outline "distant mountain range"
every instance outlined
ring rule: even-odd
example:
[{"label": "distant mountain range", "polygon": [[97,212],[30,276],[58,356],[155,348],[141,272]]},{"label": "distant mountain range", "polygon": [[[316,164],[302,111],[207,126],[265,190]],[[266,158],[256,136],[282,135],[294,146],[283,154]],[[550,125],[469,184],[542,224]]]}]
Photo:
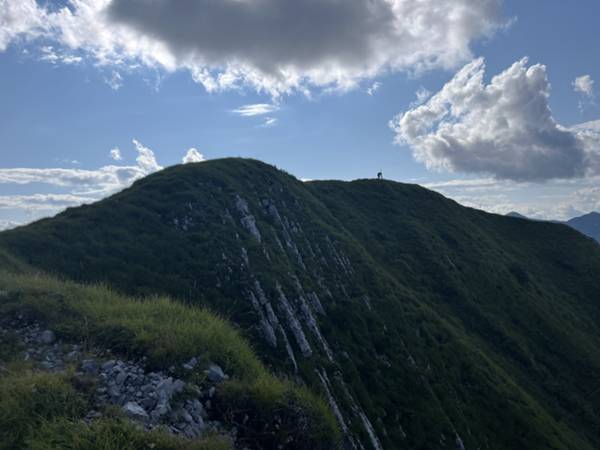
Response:
[{"label": "distant mountain range", "polygon": [[566,222],[570,226],[584,234],[593,238],[600,242],[600,213],[595,212],[591,212],[591,213],[578,217],[572,219]]},{"label": "distant mountain range", "polygon": [[[593,238],[600,243],[600,213],[596,212],[590,212],[590,213],[577,217],[571,219],[565,222],[555,221],[550,221],[554,223],[563,223],[570,226],[583,234]],[[536,219],[531,219],[515,211],[505,214],[510,217],[530,220],[534,220]]]},{"label": "distant mountain range", "polygon": [[[167,294],[191,307],[201,304],[234,323],[273,372],[319,392],[337,418],[347,449],[383,450],[408,449],[466,449],[591,450],[600,448],[600,246],[567,226],[548,222],[517,220],[465,207],[423,187],[382,180],[302,182],[275,167],[253,160],[224,159],[170,167],[140,180],[130,188],[94,204],[69,209],[55,217],[0,233],[0,248],[27,264],[67,279],[88,283],[101,283],[117,291],[141,297]],[[595,229],[586,218],[574,223],[591,233]],[[278,448],[297,449],[314,448],[300,442]],[[60,316],[63,306],[58,302],[46,309]],[[113,334],[127,335],[117,327]]]}]

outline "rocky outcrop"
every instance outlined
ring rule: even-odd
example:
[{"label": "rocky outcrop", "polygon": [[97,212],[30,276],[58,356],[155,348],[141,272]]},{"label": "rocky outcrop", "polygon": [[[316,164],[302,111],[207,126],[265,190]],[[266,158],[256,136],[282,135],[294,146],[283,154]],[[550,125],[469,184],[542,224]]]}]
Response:
[{"label": "rocky outcrop", "polygon": [[[289,251],[294,257],[299,265],[304,269],[306,269],[305,263],[303,259],[297,244],[292,237],[292,234],[297,234],[301,232],[301,227],[299,224],[291,222],[286,216],[282,217],[273,200],[269,199],[263,199],[261,202],[265,210],[274,222],[277,228],[280,232]],[[279,247],[283,252],[284,250],[283,246],[275,231],[275,236]]]},{"label": "rocky outcrop", "polygon": [[333,354],[328,344],[322,335],[317,322],[309,305],[304,297],[300,296],[298,300],[300,307],[301,315],[304,321],[320,345],[323,351],[329,360],[333,363]]},{"label": "rocky outcrop", "polygon": [[280,285],[277,285],[278,298],[279,302],[279,307],[286,318],[288,326],[292,332],[300,349],[303,356],[308,357],[312,355],[313,351],[304,333],[296,312],[292,307]]},{"label": "rocky outcrop", "polygon": [[249,290],[247,294],[251,302],[256,313],[258,314],[260,327],[263,335],[271,347],[275,348],[277,345],[277,334],[276,332],[280,326],[279,320],[277,317],[269,300],[265,294],[259,281],[255,280],[253,287],[253,290]]},{"label": "rocky outcrop", "polygon": [[256,224],[256,220],[254,216],[250,212],[247,201],[237,194],[235,197],[235,205],[237,210],[240,215],[240,221],[244,229],[254,237],[258,242],[262,242],[262,236]]},{"label": "rocky outcrop", "polygon": [[[303,357],[309,358],[317,354],[325,356],[330,363],[337,365],[333,351],[320,329],[318,317],[326,317],[327,313],[318,293],[333,299],[340,296],[349,299],[349,291],[354,273],[351,262],[333,239],[326,235],[314,240],[305,236],[301,224],[281,211],[288,210],[271,198],[261,199],[263,218],[272,222],[271,233],[261,234],[256,225],[256,218],[251,212],[248,202],[237,193],[234,199],[242,227],[259,242],[264,250],[271,240],[286,258],[296,263],[294,272],[288,274],[289,278],[281,282],[275,281],[273,301],[269,298],[255,273],[250,268],[251,259],[255,254],[250,255],[247,249],[240,244],[241,257],[240,262],[242,273],[253,281],[247,286],[245,295],[257,316],[257,327],[268,345],[273,348],[283,345],[296,374],[298,370],[298,364],[294,349],[298,349]],[[350,447],[358,450],[364,448],[359,438],[349,431],[348,421],[364,429],[374,450],[381,450],[381,445],[371,421],[357,404],[345,387],[340,387],[339,391],[350,397],[343,400],[346,406],[342,408],[336,401],[327,373],[322,370],[319,377],[329,403],[347,437]],[[362,300],[367,310],[372,310],[370,298],[365,294]],[[316,284],[301,282],[299,277],[306,278],[309,274]],[[293,336],[294,346],[289,342],[288,333]],[[335,377],[336,385],[344,381]],[[265,250],[265,257],[269,260],[269,253]],[[228,273],[236,269],[232,265]],[[332,266],[336,271],[331,274]],[[322,276],[329,272],[329,277]],[[331,285],[336,294],[332,293]]]},{"label": "rocky outcrop", "polygon": [[338,385],[341,389],[347,402],[348,402],[355,417],[359,418],[369,438],[371,445],[374,450],[384,450],[371,422],[357,401],[355,400],[343,379],[342,374],[338,372],[335,375],[335,379]]},{"label": "rocky outcrop", "polygon": [[322,315],[326,315],[325,310],[317,294],[313,291],[314,292],[308,292],[306,295],[308,300],[309,300],[312,307],[317,313]]},{"label": "rocky outcrop", "polygon": [[[112,405],[120,407],[125,417],[147,430],[151,430],[160,427],[169,431],[173,434],[190,439],[198,438],[208,433],[217,433],[230,436],[233,442],[237,430],[226,430],[215,415],[216,387],[229,378],[217,364],[206,364],[206,382],[200,386],[164,372],[146,370],[144,361],[128,361],[107,357],[108,352],[97,349],[85,349],[79,344],[69,344],[59,341],[51,330],[43,329],[38,323],[28,323],[17,320],[10,323],[10,332],[15,335],[23,349],[21,358],[32,363],[37,370],[59,373],[70,367],[75,368],[75,376],[87,384],[91,381],[95,384],[93,407],[85,416],[86,423],[102,418],[105,406]],[[194,358],[181,367],[184,372],[199,368],[201,358]],[[3,326],[0,333],[8,333],[9,329]],[[175,373],[179,369],[172,367],[171,371]]]},{"label": "rocky outcrop", "polygon": [[273,325],[269,320],[262,306],[255,295],[251,290],[247,294],[252,304],[255,311],[259,317],[259,325],[263,336],[268,343],[271,347],[276,348],[277,346],[277,338],[275,330],[278,324],[276,323]]},{"label": "rocky outcrop", "polygon": [[333,393],[332,386],[326,371],[322,369],[315,369],[324,391],[329,405],[336,418],[344,436],[345,447],[349,450],[365,450],[359,439],[357,439],[351,431],[348,425]]}]

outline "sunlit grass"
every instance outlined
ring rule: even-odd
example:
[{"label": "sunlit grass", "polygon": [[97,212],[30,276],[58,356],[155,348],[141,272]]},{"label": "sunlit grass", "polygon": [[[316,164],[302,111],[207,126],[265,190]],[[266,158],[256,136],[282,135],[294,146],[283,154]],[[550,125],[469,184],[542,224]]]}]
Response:
[{"label": "sunlit grass", "polygon": [[[40,322],[66,341],[81,342],[88,348],[104,348],[125,356],[146,357],[152,367],[164,370],[172,365],[178,367],[192,357],[221,365],[233,379],[219,388],[220,408],[231,426],[235,426],[243,415],[250,414],[256,422],[257,429],[272,420],[275,414],[282,419],[277,436],[267,436],[266,444],[302,437],[312,448],[335,449],[340,438],[336,423],[323,400],[305,388],[274,376],[264,367],[247,341],[225,320],[205,309],[185,305],[165,297],[137,299],[121,295],[104,286],[85,286],[39,274],[17,274],[0,271],[0,289],[10,293],[0,300],[0,313],[6,317],[21,314]],[[28,408],[35,408],[38,400],[28,397],[14,397],[6,402],[2,399],[5,424],[0,422],[10,435],[8,441],[32,439],[30,448],[40,449],[63,448],[74,449],[95,448],[110,450],[120,448],[146,448],[142,447],[121,446],[123,442],[149,442],[148,438],[122,422],[101,422],[90,428],[77,423],[75,405],[81,406],[66,379],[51,375],[29,374],[25,377],[34,385],[43,381],[53,395],[43,401],[59,409],[38,419],[28,413]],[[154,448],[177,449],[201,449],[210,447],[183,447],[181,443],[171,443],[157,435],[165,444]],[[9,377],[1,377],[6,390],[19,380]],[[98,433],[104,438],[97,446],[90,446]],[[10,425],[14,420],[23,426],[12,433]],[[195,374],[181,374],[201,378],[202,363]],[[258,433],[255,437],[249,431],[246,435],[258,439],[266,439]],[[40,427],[39,422],[51,418],[58,420],[46,422]],[[16,407],[23,404],[24,411]]]}]

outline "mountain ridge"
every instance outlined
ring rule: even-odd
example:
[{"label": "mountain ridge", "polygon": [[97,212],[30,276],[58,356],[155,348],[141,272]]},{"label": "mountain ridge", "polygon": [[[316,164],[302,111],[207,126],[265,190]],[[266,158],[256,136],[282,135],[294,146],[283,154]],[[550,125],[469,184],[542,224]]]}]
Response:
[{"label": "mountain ridge", "polygon": [[568,225],[576,229],[582,233],[593,238],[600,243],[600,213],[596,212],[590,212],[590,213],[577,217],[571,219],[566,222]]},{"label": "mountain ridge", "polygon": [[599,285],[600,251],[571,228],[549,223],[520,221],[467,208],[422,187],[381,180],[301,182],[269,165],[252,160],[225,159],[168,168],[134,183],[132,187],[98,203],[70,209],[54,218],[0,233],[0,245],[32,265],[82,282],[104,282],[131,295],[169,294],[185,302],[205,305],[232,319],[253,340],[259,353],[274,369],[320,389],[337,415],[349,448],[552,448],[593,448],[600,444],[596,426],[600,421],[594,398],[586,398],[600,373],[600,331]]},{"label": "mountain ridge", "polygon": [[[593,211],[592,212],[563,221],[551,220],[548,222],[563,224],[567,225],[585,235],[594,239],[600,243],[600,213]],[[517,212],[513,211],[506,214],[509,217],[527,220],[543,221],[539,219],[532,219]]]}]

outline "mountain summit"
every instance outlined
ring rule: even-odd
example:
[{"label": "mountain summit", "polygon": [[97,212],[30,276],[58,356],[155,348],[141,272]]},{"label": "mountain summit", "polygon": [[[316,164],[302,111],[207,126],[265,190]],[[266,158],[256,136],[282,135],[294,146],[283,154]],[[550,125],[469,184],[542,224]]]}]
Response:
[{"label": "mountain summit", "polygon": [[508,449],[591,449],[600,447],[600,302],[600,248],[567,226],[498,216],[462,206],[422,187],[381,180],[302,182],[276,168],[254,160],[224,159],[172,167],[138,181],[130,188],[97,203],[67,210],[55,217],[0,234],[0,245],[28,264],[80,282],[103,282],[129,295],[168,294],[187,304],[207,306],[232,320],[252,340],[259,355],[275,371],[320,391],[336,416],[348,449]]}]

